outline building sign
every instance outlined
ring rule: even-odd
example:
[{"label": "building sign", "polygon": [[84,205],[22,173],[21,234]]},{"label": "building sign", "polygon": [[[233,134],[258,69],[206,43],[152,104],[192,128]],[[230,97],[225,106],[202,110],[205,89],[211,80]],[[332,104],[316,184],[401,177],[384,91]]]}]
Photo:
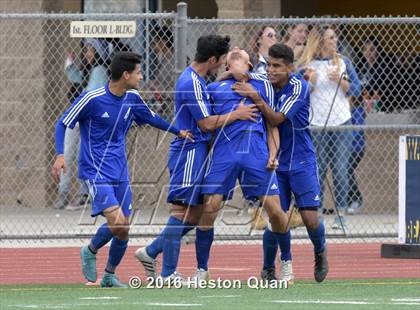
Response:
[{"label": "building sign", "polygon": [[70,37],[77,38],[131,38],[135,36],[136,30],[136,21],[72,21],[70,25]]}]

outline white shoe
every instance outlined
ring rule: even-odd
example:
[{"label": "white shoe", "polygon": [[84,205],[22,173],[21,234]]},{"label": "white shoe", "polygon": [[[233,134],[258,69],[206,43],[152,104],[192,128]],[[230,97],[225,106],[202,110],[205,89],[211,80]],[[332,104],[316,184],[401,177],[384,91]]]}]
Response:
[{"label": "white shoe", "polygon": [[346,209],[347,214],[352,215],[360,212],[360,210],[362,206],[359,202],[355,201],[353,201],[347,209],[347,211]]},{"label": "white shoe", "polygon": [[294,277],[292,267],[292,261],[290,260],[286,261],[280,261],[281,265],[280,270],[280,280],[283,281],[287,281],[288,285],[293,285],[294,283]]},{"label": "white shoe", "polygon": [[346,222],[344,217],[342,216],[337,216],[334,218],[334,222],[331,227],[335,230],[347,230]]},{"label": "white shoe", "polygon": [[155,279],[157,278],[157,274],[156,270],[157,260],[152,258],[147,254],[146,247],[142,247],[144,248],[140,248],[135,252],[135,256],[138,260],[143,266],[147,277]]},{"label": "white shoe", "polygon": [[191,278],[194,282],[197,278],[197,282],[200,281],[206,281],[206,282],[210,280],[210,273],[206,270],[199,268]]}]

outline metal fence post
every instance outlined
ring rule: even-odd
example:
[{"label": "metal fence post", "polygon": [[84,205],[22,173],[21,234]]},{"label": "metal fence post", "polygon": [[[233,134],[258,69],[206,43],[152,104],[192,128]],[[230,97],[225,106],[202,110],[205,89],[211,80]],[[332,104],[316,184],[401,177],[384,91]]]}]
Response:
[{"label": "metal fence post", "polygon": [[175,51],[176,55],[175,60],[176,63],[175,68],[176,72],[175,72],[177,76],[185,69],[186,65],[187,57],[186,53],[187,45],[187,5],[184,1],[177,4],[176,27],[176,32]]}]

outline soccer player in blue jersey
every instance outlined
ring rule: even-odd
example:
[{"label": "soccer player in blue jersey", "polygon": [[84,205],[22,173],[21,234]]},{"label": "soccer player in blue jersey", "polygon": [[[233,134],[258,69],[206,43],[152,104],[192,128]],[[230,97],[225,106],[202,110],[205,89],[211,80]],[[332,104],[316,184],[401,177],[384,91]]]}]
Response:
[{"label": "soccer player in blue jersey", "polygon": [[[317,211],[320,205],[320,190],[316,156],[309,128],[309,119],[310,95],[308,83],[302,78],[293,73],[293,62],[294,58],[293,51],[286,45],[278,43],[269,48],[269,57],[267,69],[267,75],[275,90],[275,108],[273,109],[265,103],[257,91],[248,84],[237,85],[236,90],[249,95],[261,111],[266,119],[272,124],[279,127],[280,137],[280,143],[279,166],[277,170],[277,175],[282,207],[286,212],[290,205],[291,193],[295,195],[297,205],[314,247],[315,264],[314,269],[314,277],[317,282],[323,282],[328,272],[327,250],[326,246],[324,225],[319,220]],[[263,274],[275,277],[275,259],[277,251],[276,239],[272,231],[266,229],[263,239],[264,259]],[[290,263],[292,259],[289,245],[289,251],[285,251],[281,248],[282,273],[288,274],[292,280],[293,276]],[[281,240],[290,244],[290,232]]]},{"label": "soccer player in blue jersey", "polygon": [[[250,200],[259,199],[268,214],[271,226],[276,238],[282,236],[287,227],[287,217],[280,207],[280,203],[277,179],[275,171],[277,160],[277,154],[279,146],[277,126],[273,126],[265,121],[261,113],[257,113],[256,122],[244,121],[236,121],[216,131],[216,137],[212,149],[212,156],[205,178],[202,192],[205,196],[204,211],[199,223],[200,231],[210,232],[213,237],[214,223],[223,201],[231,199],[238,179],[245,199]],[[234,77],[210,84],[208,88],[211,97],[214,102],[213,107],[215,113],[223,115],[235,109],[241,100],[246,104],[253,104],[252,99],[242,96],[231,89],[237,81]],[[198,273],[200,280],[209,280],[208,263],[210,250],[213,238],[205,238],[197,232],[196,241],[197,245]],[[245,74],[249,69],[249,56],[244,50],[232,50],[228,56],[228,70],[234,72]],[[256,80],[250,79],[249,83],[260,95],[261,100],[273,107],[274,91],[268,80]]]},{"label": "soccer player in blue jersey", "polygon": [[106,218],[107,222],[101,226],[91,240],[90,244],[81,248],[82,270],[85,277],[88,281],[95,282],[97,278],[96,263],[96,254],[99,249],[112,240],[109,252],[108,260],[101,283],[101,287],[128,287],[119,281],[115,274],[115,270],[120,263],[126,250],[128,241],[129,225],[128,219],[131,212],[131,193],[127,161],[125,137],[133,122],[140,124],[149,124],[162,130],[168,131],[176,135],[181,139],[187,138],[192,139],[191,133],[171,125],[152,112],[143,101],[136,89],[142,77],[140,69],[140,55],[129,52],[121,52],[114,57],[111,64],[111,81],[103,87],[83,93],[77,98],[56,124],[56,160],[53,167],[53,177],[58,181],[61,170],[66,171],[66,165],[63,155],[65,128],[73,128],[78,121],[80,125],[81,143],[79,162],[79,178],[85,181],[89,188],[92,199],[92,217],[102,215]]},{"label": "soccer player in blue jersey", "polygon": [[[204,77],[216,73],[225,62],[229,47],[230,38],[216,35],[209,35],[198,38],[195,58],[191,65],[185,69],[178,79],[176,87],[175,102],[175,121],[177,126],[190,130],[194,137],[194,142],[178,139],[173,140],[170,147],[168,165],[170,176],[170,186],[167,201],[172,204],[171,213],[166,226],[152,243],[146,247],[137,249],[135,255],[145,269],[148,277],[156,278],[156,257],[163,251],[163,259],[161,275],[165,283],[182,278],[176,270],[180,249],[180,240],[187,232],[193,229],[198,222],[202,211],[202,196],[200,187],[202,183],[205,170],[211,132],[238,119],[247,120],[253,120],[257,110],[254,105],[248,106],[242,104],[235,110],[223,115],[213,115],[210,103],[210,99]],[[197,229],[195,233],[211,238],[210,233]]]}]

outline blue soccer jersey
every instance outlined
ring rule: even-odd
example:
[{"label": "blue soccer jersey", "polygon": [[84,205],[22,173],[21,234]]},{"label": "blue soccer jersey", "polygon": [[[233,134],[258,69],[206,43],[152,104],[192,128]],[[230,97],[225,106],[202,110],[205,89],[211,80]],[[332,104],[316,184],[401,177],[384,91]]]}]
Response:
[{"label": "blue soccer jersey", "polygon": [[177,127],[190,131],[194,137],[194,142],[176,138],[171,142],[171,149],[175,150],[180,149],[185,149],[187,150],[193,148],[195,143],[207,142],[210,140],[211,134],[202,131],[198,126],[197,122],[211,115],[211,111],[209,101],[209,95],[207,91],[205,80],[190,66],[185,69],[178,79],[176,86],[175,103],[175,123]]},{"label": "blue soccer jersey", "polygon": [[171,126],[148,108],[136,90],[130,90],[120,97],[111,93],[108,84],[103,87],[81,94],[59,120],[66,127],[73,128],[78,121],[80,125],[81,143],[79,162],[79,178],[85,180],[92,180],[96,182],[123,182],[129,180],[126,154],[125,136],[133,121],[140,125],[146,123],[158,128],[170,131],[175,134],[179,133],[178,129]]},{"label": "blue soccer jersey", "polygon": [[[265,168],[269,157],[266,129],[262,113],[257,113],[256,122],[239,120],[232,123],[219,130],[213,146],[212,156],[208,166],[202,190],[203,194],[222,194],[225,200],[231,199],[235,188],[235,183],[238,179],[245,198],[251,200],[268,195],[279,195],[276,173]],[[239,103],[244,97],[230,89],[236,80],[230,79],[210,84],[208,88],[213,102],[213,108],[216,115],[225,114],[235,110]],[[266,78],[257,80],[253,79],[248,82],[258,91],[263,100],[273,108],[274,90]],[[252,100],[246,98],[245,104],[253,104]]]},{"label": "blue soccer jersey", "polygon": [[280,139],[280,150],[278,171],[283,171],[296,170],[304,166],[312,163],[316,163],[316,155],[309,128],[310,102],[309,84],[302,78],[292,74],[289,81],[282,89],[275,93],[275,111],[283,113],[287,118],[283,123],[279,125]]},{"label": "blue soccer jersey", "polygon": [[[235,110],[239,106],[240,101],[245,98],[232,90],[232,86],[237,82],[235,79],[229,79],[209,84],[208,89],[211,99],[213,112],[217,115],[221,115],[229,113]],[[225,143],[232,140],[243,131],[253,131],[262,133],[265,137],[266,130],[263,117],[261,113],[257,113],[256,122],[243,120],[236,121],[216,131],[217,143]],[[249,82],[259,93],[263,100],[274,109],[274,90],[267,79],[256,80],[252,79]],[[246,96],[244,104],[248,105],[254,102]]]}]

